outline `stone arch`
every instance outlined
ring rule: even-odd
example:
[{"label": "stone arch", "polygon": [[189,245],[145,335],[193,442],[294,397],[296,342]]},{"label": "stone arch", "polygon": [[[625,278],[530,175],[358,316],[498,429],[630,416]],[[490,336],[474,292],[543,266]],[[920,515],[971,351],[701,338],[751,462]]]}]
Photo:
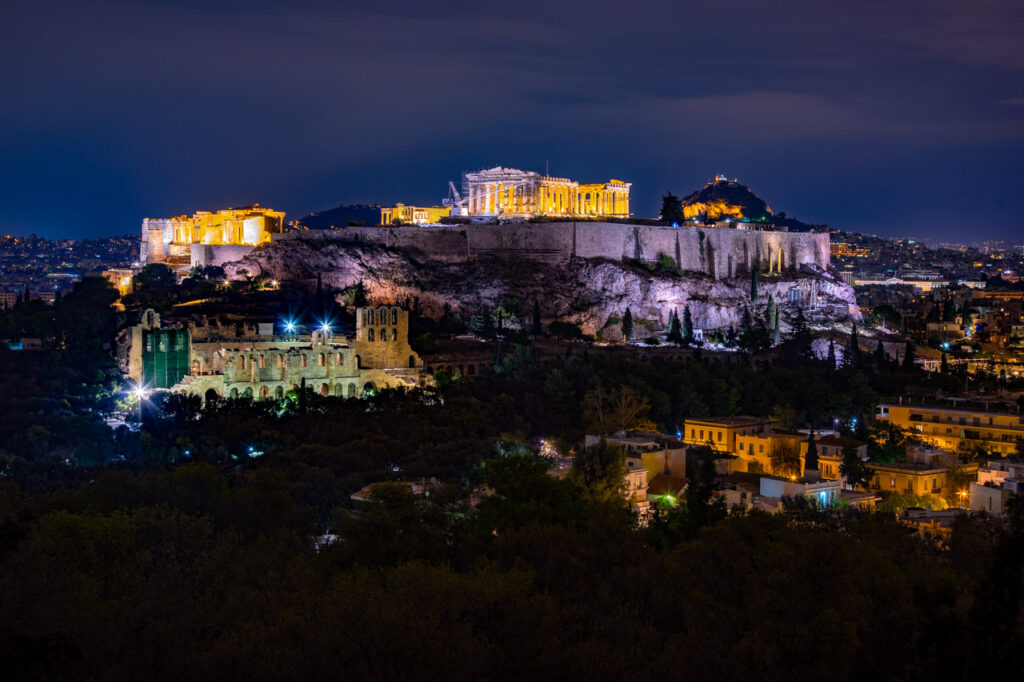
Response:
[{"label": "stone arch", "polygon": [[220,396],[216,390],[211,388],[205,392],[204,396],[204,400],[207,405],[217,402],[220,398]]},{"label": "stone arch", "polygon": [[259,395],[261,399],[265,399],[269,398],[270,392],[269,387],[265,385],[261,385],[259,389]]},{"label": "stone arch", "polygon": [[253,390],[251,386],[247,386],[244,390],[243,393],[243,397],[248,399],[252,399],[253,395]]},{"label": "stone arch", "polygon": [[274,392],[275,398],[280,399],[284,397],[284,391],[283,386],[278,386],[276,387]]},{"label": "stone arch", "polygon": [[377,391],[375,384],[371,381],[367,381],[363,387],[363,395],[371,394],[371,395]]},{"label": "stone arch", "polygon": [[353,383],[349,383],[347,389],[347,398],[356,398],[356,385]]},{"label": "stone arch", "polygon": [[229,395],[231,399],[237,399],[239,396],[237,387],[231,387]]},{"label": "stone arch", "polygon": [[356,364],[356,368],[362,368],[361,359],[360,355],[357,354],[355,357]]},{"label": "stone arch", "polygon": [[472,364],[468,364],[466,368],[467,372],[467,375],[472,376],[476,374],[476,366]]},{"label": "stone arch", "polygon": [[344,385],[340,384],[335,384],[334,388],[333,393],[335,397],[343,397]]},{"label": "stone arch", "polygon": [[320,386],[319,393],[321,396],[325,396],[329,395],[329,385],[326,383],[322,383]]}]

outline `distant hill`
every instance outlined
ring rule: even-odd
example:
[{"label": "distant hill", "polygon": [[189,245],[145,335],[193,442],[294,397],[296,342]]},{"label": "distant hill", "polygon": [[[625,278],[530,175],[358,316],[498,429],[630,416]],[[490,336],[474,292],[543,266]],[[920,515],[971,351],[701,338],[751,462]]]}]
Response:
[{"label": "distant hill", "polygon": [[727,219],[756,221],[769,220],[775,214],[767,203],[756,195],[747,187],[734,180],[729,180],[719,175],[714,181],[708,183],[702,188],[685,197],[682,201],[685,218],[689,220],[695,218],[706,221],[714,221]]},{"label": "distant hill", "polygon": [[342,205],[334,208],[312,213],[297,220],[295,224],[310,230],[325,230],[333,228],[343,228],[351,224],[372,226],[380,224],[381,213],[379,205]]},{"label": "distant hill", "polygon": [[782,212],[775,213],[771,207],[748,187],[734,179],[730,180],[722,176],[717,176],[714,180],[682,199],[684,217],[688,220],[696,219],[701,222],[710,223],[728,219],[767,223],[787,227],[791,231],[807,231],[824,226],[807,224]]}]

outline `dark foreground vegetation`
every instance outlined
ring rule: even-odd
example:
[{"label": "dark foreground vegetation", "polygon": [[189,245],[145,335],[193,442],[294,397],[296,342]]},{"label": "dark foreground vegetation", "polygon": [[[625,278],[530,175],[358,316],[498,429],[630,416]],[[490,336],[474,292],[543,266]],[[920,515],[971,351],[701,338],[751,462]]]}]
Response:
[{"label": "dark foreground vegetation", "polygon": [[[1024,638],[1024,519],[1019,509],[1009,519],[961,518],[948,545],[922,539],[886,514],[801,511],[788,516],[730,514],[710,500],[707,471],[693,471],[688,496],[639,529],[620,495],[622,453],[611,447],[579,450],[583,434],[648,424],[674,432],[689,415],[769,415],[788,427],[837,420],[866,438],[878,396],[948,380],[866,358],[839,370],[809,359],[798,343],[757,372],[744,361],[724,368],[705,362],[634,362],[583,350],[540,364],[527,346],[505,352],[493,371],[414,394],[384,393],[361,400],[324,399],[306,392],[278,401],[229,401],[203,410],[195,400],[168,397],[142,405],[142,430],[110,429],[101,417],[121,400],[100,339],[117,325],[99,307],[87,322],[97,327],[44,352],[0,351],[0,662],[5,680],[519,679],[854,680],[978,679],[1017,671]],[[540,438],[579,453],[577,470],[565,480],[554,479],[535,451]],[[371,502],[357,505],[348,496],[369,482],[433,477],[446,484],[421,498],[395,482],[376,485]],[[60,334],[85,321],[60,308],[37,311],[42,334]],[[470,508],[469,490],[483,482],[495,492]],[[899,456],[878,446],[874,457]]]}]

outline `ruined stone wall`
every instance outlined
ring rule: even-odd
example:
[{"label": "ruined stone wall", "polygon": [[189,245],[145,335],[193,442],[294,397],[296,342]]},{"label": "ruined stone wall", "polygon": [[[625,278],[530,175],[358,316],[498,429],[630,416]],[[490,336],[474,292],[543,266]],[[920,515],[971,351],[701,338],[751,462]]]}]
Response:
[{"label": "ruined stone wall", "polygon": [[248,245],[221,245],[193,243],[186,246],[190,252],[190,267],[213,266],[221,266],[226,263],[240,260],[253,251],[255,247]]},{"label": "ruined stone wall", "polygon": [[802,265],[814,265],[825,270],[829,264],[829,235],[825,233],[762,232],[732,229],[658,226],[592,222],[553,222],[547,223],[476,224],[445,226],[354,227],[329,232],[301,232],[274,236],[275,243],[293,239],[319,239],[396,248],[424,258],[455,262],[489,256],[556,262],[575,256],[586,258],[657,260],[660,253],[669,256],[684,270],[705,273],[719,279],[745,274],[756,264],[762,272],[796,270]]}]

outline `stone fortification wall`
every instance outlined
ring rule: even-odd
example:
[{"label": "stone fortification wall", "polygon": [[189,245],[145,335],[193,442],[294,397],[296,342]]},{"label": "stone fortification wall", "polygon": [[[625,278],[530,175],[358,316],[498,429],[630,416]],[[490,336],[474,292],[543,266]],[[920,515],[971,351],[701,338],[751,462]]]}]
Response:
[{"label": "stone fortification wall", "polygon": [[255,247],[250,245],[219,245],[194,243],[185,247],[190,250],[190,267],[213,266],[222,266],[226,263],[240,260],[253,251]]},{"label": "stone fortification wall", "polygon": [[720,279],[748,273],[756,263],[762,272],[794,270],[805,264],[825,269],[829,266],[829,235],[825,233],[762,232],[731,229],[657,226],[593,222],[551,222],[541,223],[480,224],[441,226],[353,227],[327,232],[300,232],[273,236],[274,242],[285,242],[291,239],[321,239],[367,245],[380,245],[403,250],[427,259],[457,262],[490,256],[557,262],[573,257],[655,261],[661,253],[674,259],[682,270],[706,273]]}]

